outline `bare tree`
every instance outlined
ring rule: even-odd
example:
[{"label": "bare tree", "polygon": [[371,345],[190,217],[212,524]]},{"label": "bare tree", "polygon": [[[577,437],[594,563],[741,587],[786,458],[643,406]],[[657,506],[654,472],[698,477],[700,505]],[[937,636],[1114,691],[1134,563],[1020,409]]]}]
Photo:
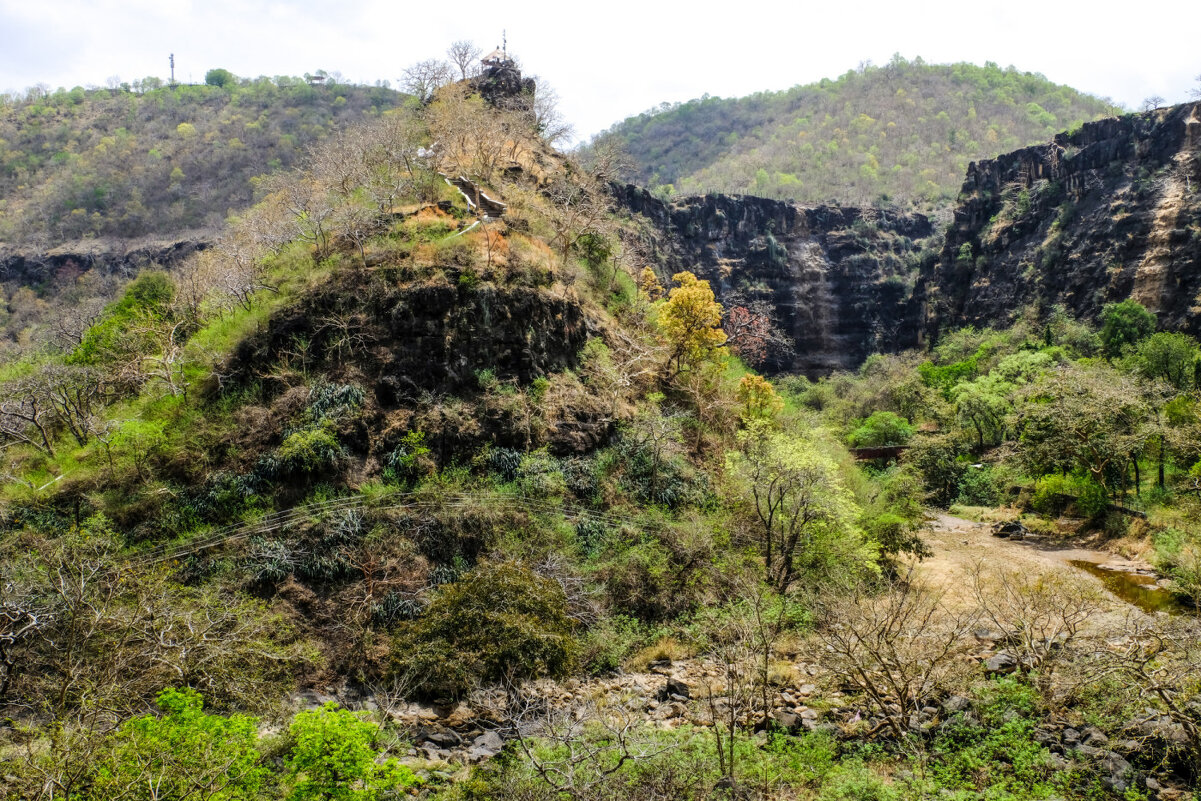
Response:
[{"label": "bare tree", "polygon": [[534,76],[536,91],[527,101],[526,111],[530,118],[530,122],[534,131],[546,145],[553,145],[572,136],[575,129],[563,116],[559,108],[559,98],[557,92],[542,78]]},{"label": "bare tree", "polygon": [[1151,716],[1165,715],[1184,736],[1185,750],[1194,770],[1201,770],[1201,690],[1196,679],[1201,673],[1201,620],[1193,616],[1154,617],[1131,612],[1125,620],[1096,636],[1087,680],[1095,682],[1115,676],[1127,690],[1153,705],[1157,714]]},{"label": "bare tree", "polygon": [[46,395],[44,386],[34,375],[10,381],[0,388],[0,437],[15,442],[27,443],[53,457],[54,451],[51,441],[51,430],[56,417],[55,410]]},{"label": "bare tree", "polygon": [[479,74],[479,60],[483,51],[470,40],[459,40],[452,43],[447,50],[447,55],[452,65],[459,69],[462,81]]},{"label": "bare tree", "polygon": [[1047,698],[1052,693],[1057,665],[1066,658],[1085,624],[1102,609],[1102,599],[1094,585],[1081,574],[1055,574],[993,566],[987,568],[978,561],[970,571],[969,582],[983,619],[1005,635],[1008,649],[1015,657],[1021,670],[1036,673],[1038,686]]},{"label": "bare tree", "polygon": [[301,174],[275,176],[267,181],[268,189],[287,214],[288,230],[290,237],[314,244],[317,259],[321,259],[329,254],[330,242],[330,221],[337,208],[330,200],[326,187],[315,178]]},{"label": "bare tree", "polygon": [[558,249],[565,265],[573,246],[588,234],[604,235],[603,228],[611,206],[610,197],[592,175],[578,173],[556,179],[543,192],[549,203],[545,215],[552,228],[553,235],[548,244]]},{"label": "bare tree", "polygon": [[79,346],[88,330],[102,318],[106,302],[99,296],[82,300],[74,307],[54,316],[50,324],[54,344],[66,352]]},{"label": "bare tree", "polygon": [[975,666],[966,658],[970,630],[976,619],[975,612],[962,612],[942,603],[942,595],[917,583],[912,573],[876,595],[864,588],[825,603],[824,619],[817,632],[817,643],[823,647],[815,651],[814,658],[865,694],[868,705],[883,721],[868,733],[869,737],[886,726],[897,739],[903,739],[925,704],[963,683]]},{"label": "bare tree", "polygon": [[591,798],[628,765],[654,758],[674,748],[658,741],[644,721],[640,708],[602,698],[592,697],[561,705],[551,704],[537,692],[520,692],[511,683],[503,731],[510,736],[542,782],[554,791],[574,799]]},{"label": "bare tree", "polygon": [[629,178],[636,167],[636,163],[629,154],[620,138],[611,134],[601,134],[580,151],[580,161],[585,170],[599,181],[605,183],[625,181]]},{"label": "bare tree", "polygon": [[1140,108],[1144,112],[1152,111],[1161,107],[1165,104],[1165,100],[1162,96],[1152,95],[1143,100]]},{"label": "bare tree", "polygon": [[120,381],[135,387],[141,387],[154,382],[160,383],[172,397],[179,396],[187,398],[188,384],[185,373],[185,333],[186,323],[182,320],[175,322],[146,318],[132,322],[128,331],[147,345],[147,350],[135,355],[122,366],[119,377]]},{"label": "bare tree", "polygon": [[402,88],[413,95],[422,103],[429,103],[436,91],[452,81],[452,66],[444,61],[436,59],[429,59],[415,64],[405,70],[401,83]]},{"label": "bare tree", "polygon": [[48,364],[39,371],[38,377],[42,383],[45,398],[56,415],[58,423],[65,427],[81,446],[87,444],[100,409],[113,399],[115,393],[111,383],[103,372],[88,366]]}]

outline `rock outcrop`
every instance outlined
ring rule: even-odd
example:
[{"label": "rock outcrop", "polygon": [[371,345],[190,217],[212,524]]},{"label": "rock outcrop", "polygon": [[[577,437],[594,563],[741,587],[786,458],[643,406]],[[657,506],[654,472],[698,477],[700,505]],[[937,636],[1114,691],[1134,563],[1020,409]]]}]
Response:
[{"label": "rock outcrop", "polygon": [[685,268],[710,282],[719,300],[728,305],[764,299],[773,306],[780,327],[793,343],[793,352],[769,357],[766,369],[820,375],[838,369],[854,368],[871,352],[888,352],[918,345],[920,332],[918,308],[912,301],[912,287],[921,259],[922,249],[935,243],[933,226],[925,216],[877,210],[827,206],[810,207],[749,196],[706,195],[667,203],[629,184],[615,190],[621,205],[649,219],[662,236],[649,243],[654,261],[663,266],[662,280]]},{"label": "rock outcrop", "polygon": [[929,335],[965,325],[1003,325],[1030,304],[1044,310],[1058,304],[1075,316],[1096,319],[1105,303],[1133,298],[1157,314],[1161,329],[1201,333],[1201,104],[1193,103],[1085,124],[1078,130],[1057,135],[1051,142],[970,165],[938,264],[923,275],[916,290],[924,309]]},{"label": "rock outcrop", "polygon": [[52,279],[62,270],[73,270],[81,273],[96,269],[104,273],[131,277],[141,270],[152,267],[171,268],[194,253],[206,249],[210,243],[202,239],[188,239],[162,241],[92,240],[70,243],[47,250],[28,248],[10,248],[0,245],[0,282],[32,286],[43,284]]}]

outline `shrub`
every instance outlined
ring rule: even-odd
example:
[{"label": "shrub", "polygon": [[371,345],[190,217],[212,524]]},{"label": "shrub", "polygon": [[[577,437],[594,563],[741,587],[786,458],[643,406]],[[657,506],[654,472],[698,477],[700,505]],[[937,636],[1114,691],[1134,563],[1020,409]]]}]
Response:
[{"label": "shrub", "polygon": [[[267,772],[257,748],[257,725],[253,718],[237,715],[228,718],[203,712],[203,698],[194,690],[168,688],[159,694],[157,704],[163,713],[161,717],[149,715],[125,721],[111,738],[111,747],[96,771],[90,798],[170,798],[213,797],[235,801],[256,798]],[[147,783],[147,765],[153,765],[153,797],[138,790]],[[216,796],[209,795],[216,786],[221,788]]]},{"label": "shrub", "polygon": [[988,466],[977,468],[969,468],[965,470],[960,479],[960,490],[956,500],[957,504],[973,506],[991,506],[1000,502],[1002,494],[1001,488],[997,486],[992,468]]},{"label": "shrub", "polygon": [[1074,475],[1053,474],[1038,479],[1031,502],[1032,508],[1041,514],[1055,516],[1063,514],[1070,506],[1074,506],[1079,515],[1090,518],[1097,517],[1109,506],[1103,487],[1090,479]]},{"label": "shrub", "polygon": [[423,617],[401,629],[393,645],[394,669],[419,677],[421,691],[434,696],[460,697],[478,683],[563,675],[572,666],[577,649],[573,634],[575,623],[567,616],[567,596],[557,582],[540,576],[513,562],[481,564],[458,580],[437,589]]},{"label": "shrub", "polygon": [[302,711],[295,716],[289,730],[295,743],[285,764],[293,782],[287,801],[371,801],[381,797],[381,793],[405,789],[418,783],[416,776],[394,758],[379,763],[374,741],[379,727],[360,716],[331,702],[318,709]]},{"label": "shrub", "polygon": [[906,419],[890,411],[877,411],[870,416],[849,435],[849,442],[852,447],[875,447],[898,446],[907,444],[914,434],[916,430]]},{"label": "shrub", "polygon": [[291,433],[277,449],[275,455],[276,472],[283,475],[317,474],[333,469],[344,454],[330,423],[326,422],[318,426],[306,428]]},{"label": "shrub", "polygon": [[420,475],[430,472],[434,467],[429,456],[430,450],[426,443],[425,433],[421,431],[409,431],[403,436],[399,445],[391,451],[385,459],[385,475],[393,480],[402,481],[416,480]]},{"label": "shrub", "polygon": [[966,466],[958,461],[959,451],[954,440],[947,435],[929,437],[919,441],[907,454],[908,462],[916,467],[922,477],[932,504],[946,508],[958,497]]}]

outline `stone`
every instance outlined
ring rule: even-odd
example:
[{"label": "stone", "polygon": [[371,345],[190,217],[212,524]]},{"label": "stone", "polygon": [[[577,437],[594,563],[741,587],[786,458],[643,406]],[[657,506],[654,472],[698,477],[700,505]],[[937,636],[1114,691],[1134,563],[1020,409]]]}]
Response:
[{"label": "stone", "polygon": [[690,688],[688,684],[682,680],[671,676],[666,682],[665,689],[668,695],[673,696],[679,696],[684,700],[690,699]]},{"label": "stone", "polygon": [[462,739],[458,734],[451,730],[447,729],[440,729],[427,732],[424,739],[438,746],[445,748],[451,748],[462,744]]},{"label": "stone", "polygon": [[784,710],[776,710],[774,714],[774,718],[779,727],[787,731],[793,731],[797,729],[800,724],[800,719],[798,715]]},{"label": "stone", "polygon": [[1018,662],[1017,658],[1008,652],[1003,651],[994,655],[985,661],[985,669],[987,673],[997,675],[1012,673],[1018,668]]},{"label": "stone", "polygon": [[502,738],[494,731],[486,731],[473,740],[466,754],[468,762],[479,762],[494,757],[502,751],[504,746]]},{"label": "stone", "polygon": [[971,700],[961,695],[952,695],[945,700],[942,705],[943,711],[947,714],[953,714],[965,711],[971,707]]},{"label": "stone", "polygon": [[992,536],[1000,538],[1024,539],[1028,533],[1026,529],[1019,521],[995,523],[991,529]]},{"label": "stone", "polygon": [[1100,767],[1103,773],[1102,784],[1117,793],[1124,793],[1130,786],[1132,767],[1124,758],[1114,752],[1108,752],[1100,759]]},{"label": "stone", "polygon": [[797,692],[803,696],[810,696],[817,692],[817,689],[815,685],[806,683],[802,685]]},{"label": "stone", "polygon": [[1095,728],[1091,728],[1082,733],[1084,737],[1083,741],[1085,745],[1099,748],[1103,748],[1109,744],[1109,738],[1102,732]]}]

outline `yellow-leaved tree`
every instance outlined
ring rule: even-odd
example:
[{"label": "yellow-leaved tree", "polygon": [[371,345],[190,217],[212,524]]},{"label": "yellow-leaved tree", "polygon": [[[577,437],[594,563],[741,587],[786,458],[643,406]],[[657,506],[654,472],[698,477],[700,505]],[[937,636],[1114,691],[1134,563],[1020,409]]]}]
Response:
[{"label": "yellow-leaved tree", "polygon": [[707,361],[720,362],[724,360],[724,353],[721,349],[728,337],[721,327],[723,308],[716,300],[708,281],[698,279],[693,273],[685,271],[673,275],[673,281],[679,285],[671,289],[658,314],[659,327],[670,349],[670,361],[678,373],[700,366]]}]

